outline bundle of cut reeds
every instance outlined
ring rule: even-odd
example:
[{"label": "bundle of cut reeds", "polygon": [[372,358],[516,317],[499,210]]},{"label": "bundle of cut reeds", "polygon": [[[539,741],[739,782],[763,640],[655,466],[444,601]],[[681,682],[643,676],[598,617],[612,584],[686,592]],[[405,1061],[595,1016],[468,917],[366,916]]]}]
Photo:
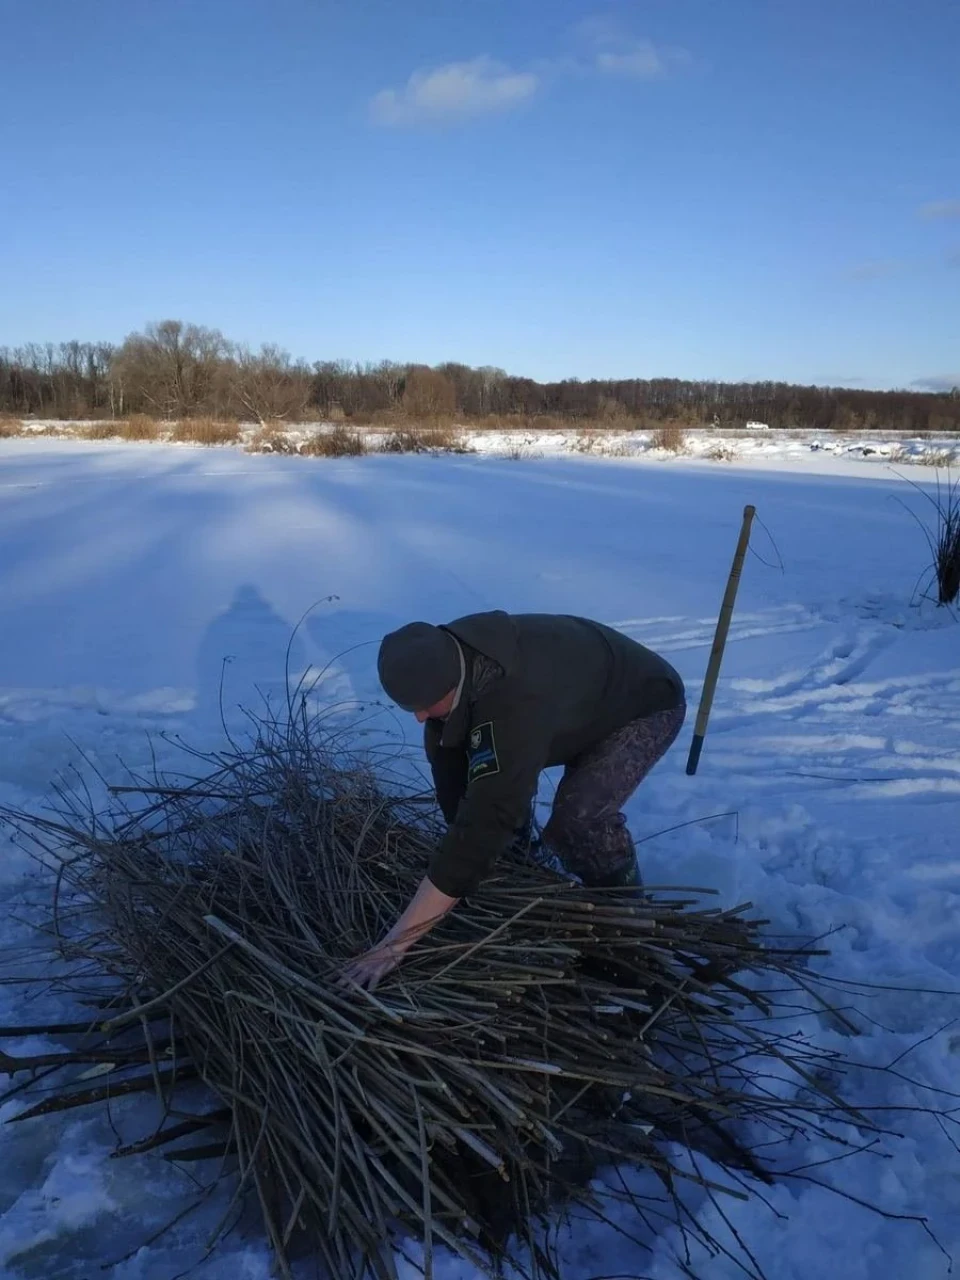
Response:
[{"label": "bundle of cut reeds", "polygon": [[[134,1145],[139,1151],[204,1131],[200,1147],[172,1150],[172,1158],[224,1153],[244,1187],[256,1190],[280,1269],[287,1275],[292,1253],[310,1249],[334,1278],[395,1277],[398,1249],[430,1276],[437,1248],[454,1250],[488,1275],[506,1258],[530,1277],[559,1276],[543,1223],[575,1204],[602,1215],[604,1196],[628,1200],[650,1232],[682,1209],[683,1180],[696,1179],[712,1194],[745,1195],[743,1179],[770,1176],[742,1136],[763,1131],[767,1145],[803,1126],[826,1133],[850,1114],[821,1082],[823,1061],[811,1047],[778,1031],[774,1012],[793,990],[803,957],[766,939],[748,908],[704,907],[702,894],[664,888],[640,897],[621,891],[591,891],[543,867],[511,859],[423,940],[373,994],[336,985],[342,963],[379,940],[418,886],[439,831],[421,799],[384,785],[369,767],[341,755],[337,740],[292,717],[290,724],[261,723],[255,742],[205,759],[191,777],[136,779],[104,815],[66,791],[50,817],[15,815],[20,832],[57,871],[56,947],[80,991],[98,974],[110,981],[89,1021],[45,1029],[67,1045],[42,1061],[0,1058],[7,1071],[60,1069],[60,1085],[19,1118],[142,1090],[157,1090],[171,1112],[161,1128]],[[656,1174],[658,1195],[612,1184],[600,1193],[600,1170],[640,1165]],[[202,1080],[217,1099],[203,1116],[174,1114],[178,1085]],[[709,1153],[733,1173],[724,1189],[673,1153],[676,1145]],[[101,1063],[107,1079],[79,1069]]]}]

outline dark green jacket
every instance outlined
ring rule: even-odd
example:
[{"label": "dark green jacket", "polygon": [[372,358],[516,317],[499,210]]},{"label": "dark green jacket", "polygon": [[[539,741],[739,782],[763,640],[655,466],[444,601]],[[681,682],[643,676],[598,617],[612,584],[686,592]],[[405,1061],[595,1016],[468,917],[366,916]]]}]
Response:
[{"label": "dark green jacket", "polygon": [[466,679],[459,705],[445,722],[427,721],[424,741],[432,766],[438,801],[450,825],[428,868],[432,884],[451,897],[462,897],[475,889],[524,824],[543,768],[567,764],[633,719],[678,706],[685,694],[681,677],[664,659],[625,635],[596,622],[565,615],[511,614],[499,611],[467,616],[445,625],[460,643],[466,660]]}]

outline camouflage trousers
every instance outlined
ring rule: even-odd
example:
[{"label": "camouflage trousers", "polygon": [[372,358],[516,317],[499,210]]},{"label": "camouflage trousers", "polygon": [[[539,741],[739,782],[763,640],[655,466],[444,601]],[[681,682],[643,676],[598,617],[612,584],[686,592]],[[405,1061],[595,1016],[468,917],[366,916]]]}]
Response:
[{"label": "camouflage trousers", "polygon": [[555,856],[566,870],[592,886],[627,884],[636,877],[636,849],[621,808],[678,737],[687,711],[682,702],[678,707],[636,719],[567,764],[556,793],[550,818],[542,832],[543,853]]}]

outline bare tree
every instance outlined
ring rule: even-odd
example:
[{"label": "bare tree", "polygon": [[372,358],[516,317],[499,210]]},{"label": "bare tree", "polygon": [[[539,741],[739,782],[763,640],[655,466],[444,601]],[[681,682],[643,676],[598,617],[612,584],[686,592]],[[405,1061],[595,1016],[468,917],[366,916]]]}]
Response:
[{"label": "bare tree", "polygon": [[434,417],[444,414],[451,414],[457,411],[455,389],[451,381],[441,373],[425,366],[414,366],[405,379],[402,401],[404,409],[414,417]]},{"label": "bare tree", "polygon": [[301,416],[309,403],[312,389],[310,372],[303,363],[294,363],[288,353],[273,345],[263,345],[256,354],[246,347],[235,347],[232,354],[234,367],[230,376],[230,385],[239,415],[249,414],[262,425],[271,420],[295,419]]},{"label": "bare tree", "polygon": [[145,409],[161,416],[183,418],[199,413],[216,413],[223,408],[229,391],[225,363],[230,349],[221,332],[174,320],[148,325],[143,333],[130,334],[116,356],[117,371],[124,388],[124,396],[130,408]]}]

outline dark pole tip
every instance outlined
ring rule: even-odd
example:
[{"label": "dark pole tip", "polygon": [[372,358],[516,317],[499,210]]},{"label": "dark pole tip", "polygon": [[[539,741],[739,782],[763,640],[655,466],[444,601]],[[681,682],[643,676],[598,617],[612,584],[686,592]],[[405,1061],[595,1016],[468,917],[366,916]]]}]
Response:
[{"label": "dark pole tip", "polygon": [[691,776],[695,774],[697,769],[704,741],[704,736],[699,734],[694,734],[690,750],[686,767],[686,775]]}]

